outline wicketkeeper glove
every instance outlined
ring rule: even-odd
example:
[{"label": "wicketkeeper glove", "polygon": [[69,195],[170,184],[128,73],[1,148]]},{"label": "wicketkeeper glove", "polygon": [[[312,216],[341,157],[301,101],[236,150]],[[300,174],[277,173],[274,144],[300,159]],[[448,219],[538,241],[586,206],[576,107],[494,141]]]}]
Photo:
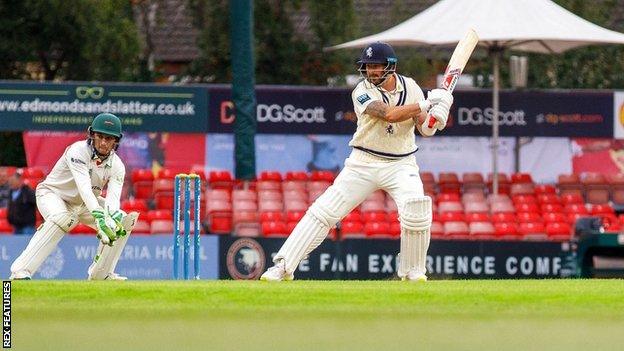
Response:
[{"label": "wicketkeeper glove", "polygon": [[96,209],[91,212],[92,216],[93,215],[97,229],[97,236],[103,244],[107,245],[112,246],[117,237],[116,233],[117,229],[117,224],[113,218],[101,209]]},{"label": "wicketkeeper glove", "polygon": [[110,217],[115,221],[117,229],[115,234],[117,238],[125,236],[127,233],[126,229],[123,227],[122,222],[123,218],[127,215],[123,210],[116,210],[111,213],[110,212]]}]

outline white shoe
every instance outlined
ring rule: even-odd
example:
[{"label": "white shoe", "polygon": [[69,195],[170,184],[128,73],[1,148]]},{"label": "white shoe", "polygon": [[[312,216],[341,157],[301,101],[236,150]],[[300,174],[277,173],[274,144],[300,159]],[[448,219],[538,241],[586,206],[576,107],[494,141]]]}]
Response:
[{"label": "white shoe", "polygon": [[402,277],[402,281],[407,281],[422,282],[426,282],[428,278],[427,277],[424,273],[421,273],[413,270],[409,272],[406,276]]},{"label": "white shoe", "polygon": [[109,280],[124,281],[128,279],[126,276],[122,276],[114,272],[112,272],[103,279],[105,280]]},{"label": "white shoe", "polygon": [[279,260],[276,264],[268,269],[260,278],[261,281],[270,281],[268,282],[277,281],[291,281],[295,278],[293,273],[287,273],[285,269],[285,265],[283,260]]},{"label": "white shoe", "polygon": [[23,271],[13,272],[11,275],[9,279],[12,280],[30,280],[32,279],[31,276],[30,272],[29,272],[25,270],[21,270]]}]

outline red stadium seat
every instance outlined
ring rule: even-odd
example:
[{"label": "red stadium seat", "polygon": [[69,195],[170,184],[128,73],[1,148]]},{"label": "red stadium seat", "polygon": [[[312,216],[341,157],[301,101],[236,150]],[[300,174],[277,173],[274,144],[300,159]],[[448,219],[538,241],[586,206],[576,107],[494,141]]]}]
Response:
[{"label": "red stadium seat", "polygon": [[208,175],[208,187],[212,189],[219,189],[232,190],[234,183],[232,175],[229,171],[222,170],[218,171],[210,171]]},{"label": "red stadium seat", "polygon": [[334,179],[335,179],[335,175],[333,172],[329,171],[312,171],[311,173],[311,177],[310,177],[312,181],[321,181],[326,182],[333,183]]},{"label": "red stadium seat", "polygon": [[400,237],[401,233],[401,226],[399,222],[397,221],[393,221],[389,223],[389,230],[390,230],[389,234],[394,237]]},{"label": "red stadium seat", "polygon": [[275,222],[280,221],[284,221],[284,214],[281,212],[272,211],[268,211],[266,212],[261,212],[260,215],[260,221],[263,222],[267,222],[271,221]]},{"label": "red stadium seat", "polygon": [[522,223],[531,222],[541,222],[543,221],[541,216],[536,212],[518,212],[516,216],[518,221],[518,222]]},{"label": "red stadium seat", "polygon": [[583,195],[572,193],[570,194],[565,194],[561,195],[561,201],[564,206],[568,204],[584,204],[584,200],[582,196]]},{"label": "red stadium seat", "polygon": [[280,172],[278,171],[262,171],[259,176],[257,180],[264,181],[271,181],[280,182],[282,181],[282,177]]},{"label": "red stadium seat", "polygon": [[539,196],[539,195],[548,194],[556,194],[556,189],[553,185],[547,184],[539,184],[541,185],[536,185],[534,189],[535,190],[535,194]]},{"label": "red stadium seat", "polygon": [[157,174],[156,179],[174,179],[177,173],[174,170],[166,168],[163,168],[159,170]]},{"label": "red stadium seat", "polygon": [[367,222],[364,226],[364,232],[367,237],[372,238],[389,238],[393,236],[390,233],[390,228],[389,223],[384,221],[385,222]]},{"label": "red stadium seat", "polygon": [[461,221],[449,221],[444,223],[444,231],[445,237],[461,239],[469,239],[469,227],[465,222]]},{"label": "red stadium seat", "polygon": [[586,201],[591,204],[605,204],[609,202],[610,196],[610,187],[608,182],[606,178],[603,174],[597,173],[586,173],[582,179],[582,183],[585,187]]},{"label": "red stadium seat", "polygon": [[354,222],[359,222],[363,221],[362,218],[361,213],[358,211],[351,211],[350,213],[345,216],[342,220],[342,222],[351,222],[356,221]]},{"label": "red stadium seat", "polygon": [[564,207],[564,213],[568,213],[589,214],[589,212],[585,204],[580,203],[569,203],[571,204],[566,204]]},{"label": "red stadium seat", "polygon": [[561,201],[558,195],[549,193],[544,193],[546,194],[539,194],[537,197],[538,203],[542,205],[545,204],[561,204]]},{"label": "red stadium seat", "polygon": [[[498,185],[498,194],[507,194],[507,196],[510,192],[510,188],[511,184],[509,180],[506,175],[507,174],[501,173],[497,173]],[[494,180],[493,174],[489,173],[487,181],[488,187],[490,194],[493,194],[493,178]]]},{"label": "red stadium seat", "polygon": [[388,221],[387,213],[385,212],[376,211],[372,211],[370,212],[362,212],[363,220],[365,222],[377,222]]},{"label": "red stadium seat", "polygon": [[443,224],[437,221],[433,221],[431,227],[431,236],[435,238],[442,237],[444,236],[444,229]]},{"label": "red stadium seat", "polygon": [[538,207],[536,203],[520,203],[515,205],[515,210],[518,212],[533,212],[537,213],[540,212],[540,208]]},{"label": "red stadium seat", "polygon": [[150,234],[151,232],[151,227],[150,222],[146,221],[148,220],[144,220],[138,219],[132,232],[133,235],[140,234]]},{"label": "red stadium seat", "polygon": [[70,234],[95,234],[96,232],[94,229],[82,223],[78,223],[70,232]]},{"label": "red stadium seat", "polygon": [[132,170],[131,175],[131,180],[133,183],[142,182],[144,181],[151,182],[154,180],[154,176],[152,170],[150,169],[141,169],[137,168]]},{"label": "red stadium seat", "polygon": [[441,193],[437,195],[435,199],[437,203],[444,202],[460,202],[460,198],[459,193]]},{"label": "red stadium seat", "polygon": [[282,183],[282,189],[284,193],[289,192],[301,193],[302,194],[307,195],[306,182],[302,181],[292,181],[288,180],[283,182]]},{"label": "red stadium seat", "polygon": [[22,168],[22,177],[25,178],[30,178],[41,179],[45,178],[45,174],[43,170],[41,168],[35,167],[24,167],[26,168]]},{"label": "red stadium seat", "polygon": [[284,205],[284,209],[287,211],[306,211],[308,207],[308,204],[306,200],[285,200]]},{"label": "red stadium seat", "polygon": [[443,212],[439,214],[438,219],[439,221],[443,223],[452,222],[463,222],[465,219],[464,213],[458,212]]},{"label": "red stadium seat", "polygon": [[510,193],[512,196],[517,195],[523,194],[524,195],[534,195],[534,185],[531,183],[512,183],[510,189]]},{"label": "red stadium seat", "polygon": [[441,172],[438,177],[438,186],[440,193],[452,193],[461,194],[461,184],[458,177],[456,173],[452,172]]},{"label": "red stadium seat", "polygon": [[145,217],[140,219],[144,219],[150,223],[155,220],[173,220],[173,216],[172,211],[164,210],[150,210]]},{"label": "red stadium seat", "polygon": [[593,215],[614,214],[616,214],[614,210],[610,205],[606,204],[595,204],[591,206],[590,213]]},{"label": "red stadium seat", "polygon": [[8,209],[5,207],[1,207],[0,210],[0,219],[7,219],[8,217]]},{"label": "red stadium seat", "polygon": [[495,233],[496,236],[501,238],[508,239],[518,239],[517,235],[518,235],[517,227],[515,223],[511,222],[501,222],[497,223],[494,223]]},{"label": "red stadium seat", "polygon": [[544,212],[542,216],[543,220],[547,223],[560,222],[568,222],[568,220],[565,214],[561,212]]},{"label": "red stadium seat", "polygon": [[546,232],[549,237],[555,237],[560,238],[569,239],[571,235],[571,228],[569,224],[565,222],[551,222],[546,224]]},{"label": "red stadium seat", "polygon": [[531,183],[532,185],[533,181],[531,175],[528,173],[512,173],[510,179],[511,177],[511,183],[514,184]]},{"label": "red stadium seat", "polygon": [[135,211],[140,212],[147,212],[149,208],[146,201],[141,199],[129,199],[127,200],[123,200],[121,203],[120,208],[124,211],[128,213],[129,212]]},{"label": "red stadium seat", "polygon": [[342,232],[342,236],[345,238],[361,238],[365,237],[365,236],[362,223],[358,221],[350,221],[348,222],[342,222],[341,227]]},{"label": "red stadium seat", "polygon": [[518,225],[518,230],[519,234],[524,235],[525,238],[544,238],[546,231],[543,222],[525,222]]},{"label": "red stadium seat", "polygon": [[611,188],[611,199],[616,206],[620,206],[624,205],[624,173],[618,173],[610,176],[609,181]]},{"label": "red stadium seat", "polygon": [[307,173],[302,171],[290,171],[285,173],[285,180],[288,181],[306,181],[310,178],[309,177]]},{"label": "red stadium seat", "polygon": [[290,211],[286,212],[286,220],[289,222],[299,222],[304,215],[305,215],[305,211]]},{"label": "red stadium seat", "polygon": [[257,181],[256,182],[256,189],[259,193],[262,191],[272,191],[281,192],[282,190],[282,186],[280,181],[270,180],[259,180]]},{"label": "red stadium seat", "polygon": [[515,205],[523,203],[534,204],[538,202],[536,197],[534,195],[530,194],[513,194],[512,197],[512,203]]},{"label": "red stadium seat", "polygon": [[477,202],[469,202],[465,203],[464,208],[464,209],[466,213],[473,212],[478,212],[489,213],[490,209],[488,204],[484,201],[481,201]]},{"label": "red stadium seat", "polygon": [[467,212],[465,218],[468,223],[477,222],[488,222],[490,221],[490,217],[488,213],[484,212]]},{"label": "red stadium seat", "polygon": [[542,213],[562,212],[564,212],[564,209],[562,205],[557,203],[545,203],[540,206],[540,208]]},{"label": "red stadium seat", "polygon": [[470,237],[473,239],[492,239],[495,234],[495,229],[491,222],[470,222],[469,225]]},{"label": "red stadium seat", "polygon": [[266,237],[288,237],[289,233],[285,222],[279,221],[268,221],[266,222],[262,222],[261,229],[262,235]]},{"label": "red stadium seat", "polygon": [[578,175],[574,174],[562,174],[558,176],[557,187],[559,189],[559,193],[562,197],[567,194],[575,194],[581,196],[583,195],[583,186],[580,179]]},{"label": "red stadium seat", "polygon": [[151,222],[150,227],[150,233],[153,234],[173,234],[174,229],[174,225],[172,221],[168,220],[155,220]]},{"label": "red stadium seat", "polygon": [[464,208],[462,204],[458,199],[457,201],[445,201],[439,202],[438,207],[438,212],[442,213],[445,212],[464,212]]},{"label": "red stadium seat", "polygon": [[515,223],[517,219],[515,213],[513,212],[498,212],[492,214],[492,221],[496,223],[502,223],[511,222]]},{"label": "red stadium seat", "polygon": [[474,172],[470,172],[462,174],[463,193],[472,193],[483,194],[486,188],[485,180],[482,174]]}]

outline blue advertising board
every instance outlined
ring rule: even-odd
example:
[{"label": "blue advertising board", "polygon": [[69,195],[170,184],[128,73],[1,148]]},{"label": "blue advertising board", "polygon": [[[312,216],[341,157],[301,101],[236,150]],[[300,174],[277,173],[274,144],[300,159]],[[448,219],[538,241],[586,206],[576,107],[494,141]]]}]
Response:
[{"label": "blue advertising board", "polygon": [[121,118],[124,131],[203,132],[207,132],[207,91],[205,87],[179,86],[148,84],[122,84],[95,82],[43,83],[0,81],[0,130],[55,130],[70,131],[74,130],[85,131],[86,127],[97,114],[105,112],[114,113]]},{"label": "blue advertising board", "polygon": [[[171,235],[131,235],[121,255],[116,272],[134,280],[153,280],[172,279],[173,240]],[[93,259],[97,250],[98,242],[94,236],[88,235],[66,235],[55,249],[44,262],[32,279],[87,279],[87,270]],[[218,241],[216,236],[212,235],[201,236],[200,265],[200,279],[216,279],[218,275]],[[3,277],[8,278],[10,274],[10,264],[21,254],[32,236],[16,236],[4,236],[0,238],[0,271]],[[194,257],[191,253],[191,263]]]},{"label": "blue advertising board", "polygon": [[[569,265],[569,243],[548,242],[433,240],[428,251],[427,264],[428,276],[433,279],[474,279],[555,278],[567,276],[573,273]],[[398,263],[399,240],[383,239],[348,239],[341,241],[325,240],[309,257],[301,262],[295,274],[295,279],[389,279],[396,278]],[[272,265],[272,259],[284,242],[284,239],[272,238],[250,238],[220,237],[220,270],[219,277],[223,279],[258,279],[264,270]]]}]

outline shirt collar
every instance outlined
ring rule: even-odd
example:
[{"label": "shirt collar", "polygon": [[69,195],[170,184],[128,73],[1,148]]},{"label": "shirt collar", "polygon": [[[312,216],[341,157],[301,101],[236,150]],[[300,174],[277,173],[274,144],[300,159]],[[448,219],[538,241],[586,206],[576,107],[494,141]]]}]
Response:
[{"label": "shirt collar", "polygon": [[378,87],[379,90],[384,92],[393,93],[398,93],[403,91],[404,89],[404,87],[399,78],[399,76],[397,73],[393,73],[393,74],[395,78],[395,89],[392,91],[388,91],[380,87]]}]

